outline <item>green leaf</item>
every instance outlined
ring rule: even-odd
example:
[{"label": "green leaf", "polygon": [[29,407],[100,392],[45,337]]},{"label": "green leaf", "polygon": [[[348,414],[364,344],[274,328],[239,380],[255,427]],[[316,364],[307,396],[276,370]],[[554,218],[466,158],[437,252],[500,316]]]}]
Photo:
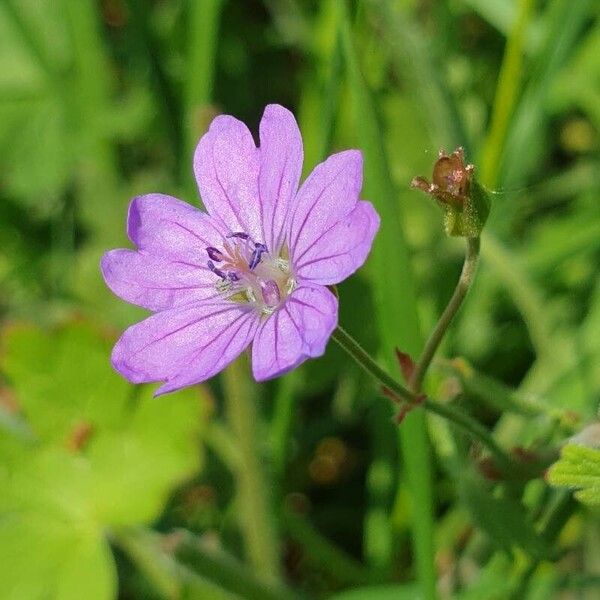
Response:
[{"label": "green leaf", "polygon": [[0,499],[0,516],[11,512],[30,511],[49,515],[53,518],[65,521],[92,523],[92,515],[90,496],[91,474],[89,464],[82,456],[73,454],[62,448],[46,447],[30,447],[24,451],[7,466],[7,485]]},{"label": "green leaf", "polygon": [[197,391],[189,389],[161,399],[153,398],[151,388],[136,388],[136,399],[132,387],[112,370],[109,360],[110,344],[89,325],[75,323],[51,333],[29,327],[13,327],[7,331],[4,341],[5,349],[0,363],[13,386],[15,399],[34,438],[18,435],[9,426],[0,430],[0,577],[8,598],[76,599],[84,589],[86,598],[102,599],[114,597],[116,587],[113,564],[105,537],[105,531],[116,526],[150,523],[160,515],[174,487],[198,471],[201,460],[198,442],[202,421],[201,402]]},{"label": "green leaf", "polygon": [[149,390],[145,390],[136,410],[131,416],[128,425],[120,431],[106,433],[91,441],[88,455],[93,475],[93,493],[96,516],[101,522],[112,525],[127,525],[150,522],[159,516],[173,487],[196,472],[200,468],[199,429],[201,421],[200,400],[195,390],[185,390],[166,398],[153,398]]},{"label": "green leaf", "polygon": [[68,83],[60,73],[64,70],[70,51],[65,23],[56,2],[4,2],[0,10],[0,57],[0,90],[3,100],[0,104],[0,145],[3,162],[6,166],[5,173],[7,188],[32,206],[37,212],[51,211],[57,195],[66,189],[75,156],[67,89]]},{"label": "green leaf", "polygon": [[482,479],[471,475],[462,479],[460,492],[473,520],[489,537],[491,542],[501,549],[510,552],[514,547],[519,547],[530,555],[540,559],[549,557],[549,549],[537,532],[533,524],[529,519],[524,506],[514,498],[493,496]]},{"label": "green leaf", "polygon": [[[381,350],[388,368],[398,370],[394,352],[397,346],[414,355],[418,352],[422,344],[409,249],[406,241],[396,194],[388,165],[379,118],[374,100],[364,78],[353,38],[348,10],[345,2],[338,2],[341,44],[351,93],[358,142],[364,154],[365,197],[372,200],[381,218],[381,227],[375,240],[370,257],[375,295],[376,317],[381,343]],[[435,580],[433,534],[433,502],[432,495],[430,453],[424,414],[415,410],[402,425],[401,440],[413,511],[412,521],[417,570],[427,598],[435,598]],[[392,543],[387,510],[393,491],[391,478],[387,489],[371,489],[371,510],[367,517],[366,540],[366,552],[373,564],[379,567],[390,567],[392,560]],[[376,440],[377,447],[381,448],[381,437],[385,431],[389,437],[389,420],[382,419]],[[378,518],[382,510],[386,519]],[[382,461],[390,457],[379,456]]]},{"label": "green leaf", "polygon": [[552,485],[571,488],[577,490],[574,495],[580,502],[592,506],[600,506],[600,449],[572,444],[568,444],[562,449],[560,460],[553,465],[548,472],[547,479]]},{"label": "green leaf", "polygon": [[74,323],[51,333],[31,326],[14,326],[5,331],[3,342],[4,351],[0,360],[0,367],[10,380],[18,402],[34,432],[42,441],[64,444],[77,426],[85,422],[93,428],[114,427],[123,421],[130,389],[129,384],[112,369],[108,360],[111,346],[110,341],[101,337],[88,323]]},{"label": "green leaf", "polygon": [[115,567],[110,551],[99,530],[93,528],[75,527],[59,519],[54,519],[47,514],[25,512],[0,516],[0,579],[2,583],[2,598],[6,600],[32,600],[54,598],[62,600],[77,600],[83,596],[90,600],[107,600],[115,597],[117,585]]}]

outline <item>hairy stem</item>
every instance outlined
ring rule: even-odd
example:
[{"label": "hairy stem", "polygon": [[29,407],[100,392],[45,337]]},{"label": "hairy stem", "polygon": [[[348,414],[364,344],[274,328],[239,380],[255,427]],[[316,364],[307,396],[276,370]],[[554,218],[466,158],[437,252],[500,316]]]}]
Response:
[{"label": "hairy stem", "polygon": [[410,403],[414,404],[418,402],[418,396],[410,391],[392,377],[383,369],[376,362],[360,345],[355,339],[339,325],[332,334],[332,338],[368,373],[374,377],[377,381],[390,390],[400,398]]},{"label": "hairy stem", "polygon": [[419,394],[427,370],[449,326],[462,304],[473,281],[479,256],[480,238],[467,238],[467,245],[465,259],[459,281],[449,302],[425,345],[424,349],[411,378],[410,387],[413,392]]}]

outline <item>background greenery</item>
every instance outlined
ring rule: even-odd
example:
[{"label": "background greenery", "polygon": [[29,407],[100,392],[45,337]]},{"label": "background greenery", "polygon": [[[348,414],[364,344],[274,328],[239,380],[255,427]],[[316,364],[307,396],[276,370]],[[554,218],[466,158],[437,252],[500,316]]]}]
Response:
[{"label": "background greenery", "polygon": [[475,285],[429,377],[427,391],[439,401],[457,403],[491,428],[498,442],[522,461],[555,462],[562,443],[596,419],[600,392],[600,17],[600,3],[590,0],[238,0],[4,0],[0,5],[0,304],[0,597],[14,600],[136,598],[328,598],[366,600],[435,598],[492,599],[597,598],[600,593],[600,522],[596,511],[600,490],[600,432],[592,426],[577,438],[588,446],[569,446],[550,476],[554,483],[580,487],[578,505],[566,489],[550,488],[539,471],[529,479],[499,480],[484,450],[442,420],[414,411],[399,428],[379,391],[331,343],[327,355],[274,382],[258,386],[250,381],[244,360],[206,385],[153,400],[151,387],[132,387],[112,371],[107,356],[119,332],[145,314],[110,295],[99,276],[98,261],[105,249],[127,245],[124,228],[128,201],[136,194],[159,191],[200,203],[190,169],[193,148],[215,113],[233,114],[256,129],[265,104],[278,101],[296,112],[305,142],[305,173],[332,151],[355,146],[365,153],[365,194],[382,214],[382,229],[367,267],[340,287],[342,324],[392,371],[395,345],[415,355],[451,293],[460,270],[463,242],[443,236],[439,208],[407,185],[415,174],[429,174],[438,149],[463,145],[483,184],[494,190],[492,215],[482,242],[483,258]]}]

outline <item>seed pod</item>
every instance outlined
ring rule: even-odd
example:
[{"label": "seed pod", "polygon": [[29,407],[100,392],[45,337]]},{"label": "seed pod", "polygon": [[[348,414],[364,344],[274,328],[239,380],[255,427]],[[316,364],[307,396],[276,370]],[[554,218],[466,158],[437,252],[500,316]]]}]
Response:
[{"label": "seed pod", "polygon": [[488,217],[490,208],[490,202],[488,192],[474,179],[474,166],[470,164],[464,165],[464,150],[460,146],[448,156],[444,151],[440,151],[438,159],[434,165],[431,183],[423,177],[415,177],[411,183],[411,187],[417,188],[435,198],[444,211],[444,227],[447,234],[451,236],[472,237],[479,237]]}]

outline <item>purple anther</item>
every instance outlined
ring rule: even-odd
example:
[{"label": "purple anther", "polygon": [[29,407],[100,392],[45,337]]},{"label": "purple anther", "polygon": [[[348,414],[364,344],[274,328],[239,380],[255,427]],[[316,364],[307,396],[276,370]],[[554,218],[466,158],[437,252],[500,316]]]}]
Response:
[{"label": "purple anther", "polygon": [[230,238],[238,238],[243,240],[247,240],[251,237],[246,233],[242,232],[234,232],[229,234],[225,237]]},{"label": "purple anther", "polygon": [[235,272],[231,271],[230,270],[227,274],[227,278],[232,282],[239,281],[239,277]]},{"label": "purple anther", "polygon": [[216,248],[214,247],[207,247],[206,250],[209,257],[213,260],[219,262],[223,260],[223,253]]},{"label": "purple anther", "polygon": [[275,307],[280,303],[281,297],[279,289],[275,281],[269,280],[265,282],[261,282],[261,290],[264,302],[267,306],[271,307]]},{"label": "purple anther", "polygon": [[217,268],[211,260],[210,259],[207,263],[208,268],[214,273],[222,279],[225,280],[227,279],[227,275],[221,270]]},{"label": "purple anther", "polygon": [[249,262],[249,269],[251,270],[255,268],[260,262],[263,253],[267,252],[267,248],[265,244],[260,243],[256,243]]}]

